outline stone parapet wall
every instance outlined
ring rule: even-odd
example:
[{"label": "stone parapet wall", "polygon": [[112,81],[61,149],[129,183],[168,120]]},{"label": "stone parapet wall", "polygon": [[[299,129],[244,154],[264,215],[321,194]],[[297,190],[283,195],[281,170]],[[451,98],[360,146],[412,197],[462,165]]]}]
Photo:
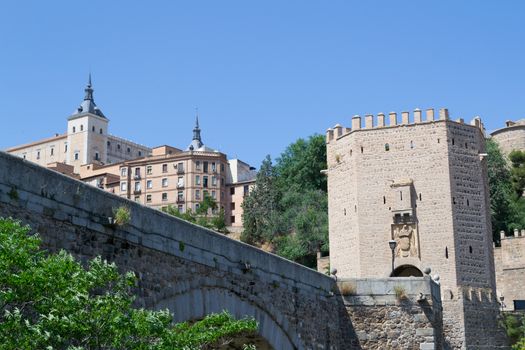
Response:
[{"label": "stone parapet wall", "polygon": [[339,291],[347,311],[354,323],[357,337],[361,346],[367,349],[443,349],[443,331],[440,290],[439,286],[428,277],[420,278],[357,279],[345,279],[338,282]]},{"label": "stone parapet wall", "polygon": [[494,247],[494,253],[496,269],[497,282],[497,290],[498,298],[503,297],[504,310],[509,311],[514,310],[514,301],[525,301],[525,230],[515,230],[512,235],[506,236],[505,232],[501,232],[501,247]]}]

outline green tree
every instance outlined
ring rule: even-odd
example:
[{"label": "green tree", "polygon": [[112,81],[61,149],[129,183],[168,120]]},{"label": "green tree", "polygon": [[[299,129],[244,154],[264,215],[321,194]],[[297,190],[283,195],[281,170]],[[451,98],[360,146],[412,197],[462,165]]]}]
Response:
[{"label": "green tree", "polygon": [[276,173],[278,177],[279,187],[284,190],[293,189],[297,191],[308,189],[317,189],[327,192],[327,179],[320,171],[327,168],[326,161],[326,147],[325,138],[321,135],[317,134],[309,137],[307,140],[301,138],[287,147],[277,160],[276,165]]},{"label": "green tree", "polygon": [[515,205],[513,202],[513,187],[511,177],[511,173],[506,160],[501,152],[497,143],[494,140],[490,139],[486,142],[488,155],[487,160],[490,200],[493,237],[494,242],[499,242],[500,238],[499,232],[502,230],[506,232],[510,230],[515,217]]},{"label": "green tree", "polygon": [[270,241],[277,232],[277,225],[279,213],[279,191],[276,184],[276,175],[274,166],[272,164],[271,158],[268,154],[263,161],[256,178],[256,183],[254,189],[245,197],[242,205],[243,211],[243,233],[240,240],[250,243],[259,243],[265,241]]},{"label": "green tree", "polygon": [[525,151],[515,150],[509,154],[509,158],[511,162],[512,167],[511,168],[511,172],[512,176],[511,177],[513,186],[515,191],[518,198],[522,198],[525,187]]},{"label": "green tree", "polygon": [[134,299],[131,291],[137,281],[133,273],[119,274],[117,267],[98,258],[91,260],[86,269],[69,254],[63,251],[56,254],[49,254],[39,248],[40,240],[36,235],[28,235],[29,229],[10,219],[0,219],[0,342],[2,349],[68,349],[72,350],[89,349],[195,349],[212,348],[222,341],[240,335],[253,334],[258,326],[253,319],[235,320],[227,313],[211,315],[193,324],[183,323],[172,326],[172,315],[167,311],[151,311],[131,307]]}]

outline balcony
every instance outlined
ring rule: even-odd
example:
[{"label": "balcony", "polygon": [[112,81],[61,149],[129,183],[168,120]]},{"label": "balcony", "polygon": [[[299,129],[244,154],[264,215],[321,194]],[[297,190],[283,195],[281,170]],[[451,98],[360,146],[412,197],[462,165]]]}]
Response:
[{"label": "balcony", "polygon": [[184,184],[177,184],[177,189],[184,189]]},{"label": "balcony", "polygon": [[135,189],[133,192],[135,195],[140,194],[141,194],[141,189]]},{"label": "balcony", "polygon": [[177,204],[184,204],[185,202],[184,198],[178,198],[176,201]]},{"label": "balcony", "polygon": [[177,168],[177,174],[184,174],[185,173],[184,169],[181,169]]},{"label": "balcony", "polygon": [[139,174],[135,174],[134,176],[134,180],[140,180],[141,179],[141,175]]}]

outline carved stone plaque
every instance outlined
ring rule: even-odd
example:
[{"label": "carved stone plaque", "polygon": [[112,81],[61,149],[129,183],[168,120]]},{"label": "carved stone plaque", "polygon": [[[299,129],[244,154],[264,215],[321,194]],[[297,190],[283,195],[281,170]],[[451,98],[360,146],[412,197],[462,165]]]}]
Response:
[{"label": "carved stone plaque", "polygon": [[417,224],[413,223],[400,223],[396,224],[392,224],[392,237],[397,243],[395,254],[396,256],[401,258],[406,257],[418,257],[419,255]]}]

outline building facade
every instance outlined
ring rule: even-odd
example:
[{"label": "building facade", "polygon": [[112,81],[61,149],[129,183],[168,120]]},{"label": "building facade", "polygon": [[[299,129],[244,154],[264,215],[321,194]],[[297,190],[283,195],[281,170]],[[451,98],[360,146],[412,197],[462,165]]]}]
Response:
[{"label": "building facade", "polygon": [[[182,212],[198,209],[207,194],[218,203],[218,210],[224,209],[226,224],[232,228],[242,228],[242,200],[256,180],[254,168],[237,159],[228,160],[226,155],[203,144],[197,115],[192,141],[185,150],[166,145],[152,148],[109,134],[109,120],[95,103],[93,95],[94,91],[90,75],[83,100],[67,121],[67,131],[63,134],[57,134],[53,137],[7,149],[7,152],[83,181],[115,194],[155,208],[162,209],[170,205]],[[240,197],[233,193],[243,193]]]},{"label": "building facade", "polygon": [[[434,118],[434,109],[428,109],[424,118],[421,110],[415,110],[411,119],[409,112],[403,112],[399,122],[397,113],[364,116],[364,127],[359,116],[352,117],[351,129],[338,125],[327,131],[327,146],[329,217],[330,268],[337,270],[338,278],[421,276],[424,269],[429,268],[441,284],[445,338],[450,349],[479,349],[494,348],[498,343],[496,316],[498,311],[496,293],[486,166],[484,158],[485,142],[482,123],[478,117],[469,125],[462,120],[450,121],[447,109],[440,110],[438,119]],[[390,241],[396,242],[391,251]]]}]

